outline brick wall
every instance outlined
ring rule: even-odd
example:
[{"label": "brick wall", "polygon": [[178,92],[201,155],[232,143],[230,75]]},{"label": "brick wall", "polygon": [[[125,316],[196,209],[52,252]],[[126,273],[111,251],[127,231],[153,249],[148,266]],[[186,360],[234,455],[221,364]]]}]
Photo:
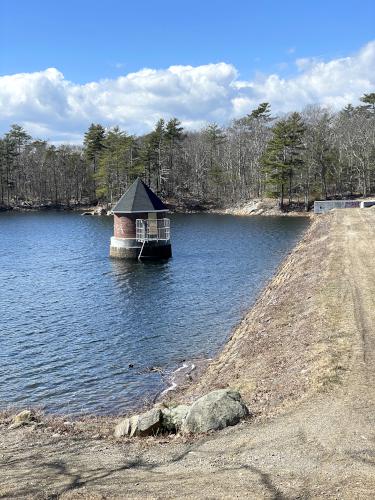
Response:
[{"label": "brick wall", "polygon": [[[134,214],[114,214],[114,236],[118,238],[136,238],[136,219],[148,219],[148,213],[136,213]],[[161,219],[167,216],[165,212],[160,212],[156,214],[157,219]]]},{"label": "brick wall", "polygon": [[114,236],[118,238],[135,238],[136,234],[136,219],[143,219],[148,217],[148,213],[138,213],[136,214],[122,214],[114,215]]}]

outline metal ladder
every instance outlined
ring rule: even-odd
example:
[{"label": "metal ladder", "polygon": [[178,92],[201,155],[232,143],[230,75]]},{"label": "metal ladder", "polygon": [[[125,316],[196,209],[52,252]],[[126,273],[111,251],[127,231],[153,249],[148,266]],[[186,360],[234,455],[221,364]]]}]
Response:
[{"label": "metal ladder", "polygon": [[142,246],[140,252],[138,256],[138,261],[140,261],[142,256],[142,254],[146,241],[147,240],[143,240]]}]

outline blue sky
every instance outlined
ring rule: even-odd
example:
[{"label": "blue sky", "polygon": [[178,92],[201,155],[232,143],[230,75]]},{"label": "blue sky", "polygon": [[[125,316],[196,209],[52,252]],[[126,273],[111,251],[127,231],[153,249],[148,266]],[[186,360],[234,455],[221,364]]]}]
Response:
[{"label": "blue sky", "polygon": [[375,2],[363,0],[358,2],[341,0],[258,1],[218,0],[180,2],[167,0],[155,1],[125,1],[117,0],[97,1],[79,0],[73,1],[1,0],[1,41],[2,51],[0,73],[5,74],[42,70],[48,67],[57,67],[68,79],[81,83],[135,71],[144,67],[163,68],[177,64],[194,66],[222,61],[234,64],[244,78],[248,78],[256,71],[280,71],[282,63],[288,63],[296,57],[316,57],[333,58],[347,55],[375,37]]},{"label": "blue sky", "polygon": [[[143,68],[165,70],[171,66],[205,67],[211,64],[224,63],[234,69],[232,76],[221,75],[220,84],[227,88],[229,101],[235,99],[229,89],[239,81],[253,82],[276,74],[279,79],[292,79],[312,68],[312,60],[326,63],[344,58],[357,57],[367,44],[375,41],[375,0],[349,1],[342,0],[280,1],[208,0],[181,2],[167,0],[134,2],[115,0],[100,1],[78,0],[51,1],[31,0],[1,0],[0,5],[0,75],[33,74],[55,67],[60,75],[49,73],[39,84],[39,98],[42,94],[40,85],[50,91],[54,87],[51,97],[61,98],[60,88],[71,82],[77,87],[88,82],[99,82],[105,78],[115,83],[119,77],[138,72]],[[27,124],[38,123],[40,132],[54,129],[48,125],[48,116],[40,116],[41,110],[29,102],[23,113],[17,103],[14,119]],[[151,109],[150,120],[141,124],[139,130],[147,129],[157,114],[174,114],[181,110],[185,122],[198,125],[206,119],[193,113],[191,117],[178,105],[170,108],[163,106]],[[130,110],[126,119],[126,102],[116,115],[104,114],[104,122],[109,126],[114,120],[137,131],[137,117],[134,110]],[[242,111],[238,100],[231,112],[207,112],[207,120],[224,121]],[[258,92],[255,96],[250,83],[245,97],[243,87],[238,98],[263,97]],[[86,115],[72,131],[78,137],[81,129],[91,118]],[[359,76],[367,90],[373,83],[372,74]],[[60,118],[59,130],[63,132],[64,116],[59,116],[54,123],[55,130]],[[160,98],[163,92],[168,94],[167,83],[161,90],[158,82],[156,94]],[[21,88],[12,100],[23,99],[22,93],[30,91]],[[43,109],[54,107],[51,98]],[[5,80],[7,95],[9,100],[9,80]],[[310,102],[305,98],[298,101],[301,105]],[[92,119],[100,119],[101,115],[93,114]],[[314,95],[310,93],[310,100],[320,97]],[[356,89],[346,97],[355,96]],[[123,91],[130,90],[127,82]],[[271,91],[264,98],[274,96]],[[74,95],[79,91],[71,88]]]}]

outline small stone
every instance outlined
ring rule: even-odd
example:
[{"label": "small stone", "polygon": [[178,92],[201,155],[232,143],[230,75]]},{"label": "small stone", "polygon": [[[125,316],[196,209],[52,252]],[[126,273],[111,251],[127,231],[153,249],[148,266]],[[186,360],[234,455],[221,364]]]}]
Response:
[{"label": "small stone", "polygon": [[12,423],[9,427],[9,429],[14,429],[24,425],[27,425],[35,422],[35,417],[33,413],[29,410],[24,410],[19,413],[13,417],[13,419]]}]

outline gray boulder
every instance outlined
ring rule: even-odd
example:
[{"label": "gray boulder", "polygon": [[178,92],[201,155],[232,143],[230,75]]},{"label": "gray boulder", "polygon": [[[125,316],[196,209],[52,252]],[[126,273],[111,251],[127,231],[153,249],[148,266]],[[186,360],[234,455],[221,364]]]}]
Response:
[{"label": "gray boulder", "polygon": [[160,409],[154,409],[142,414],[133,416],[129,418],[124,419],[116,426],[114,434],[116,438],[119,438],[127,435],[131,437],[136,436],[146,436],[153,435],[157,433],[161,430],[161,424],[162,414]]},{"label": "gray boulder", "polygon": [[164,431],[171,432],[178,432],[181,428],[184,421],[190,408],[189,406],[185,405],[177,405],[179,406],[166,408],[162,409],[162,426]]},{"label": "gray boulder", "polygon": [[191,406],[183,423],[182,428],[182,432],[187,433],[201,433],[213,430],[218,430],[236,424],[243,418],[250,414],[238,392],[228,389],[220,389],[212,392],[200,398]]}]

